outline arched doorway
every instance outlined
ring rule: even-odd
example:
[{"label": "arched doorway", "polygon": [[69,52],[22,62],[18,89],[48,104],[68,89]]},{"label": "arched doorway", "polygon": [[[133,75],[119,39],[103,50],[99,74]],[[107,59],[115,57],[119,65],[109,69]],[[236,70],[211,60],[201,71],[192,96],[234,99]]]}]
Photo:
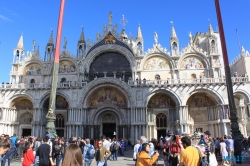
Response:
[{"label": "arched doorway", "polygon": [[24,113],[20,116],[19,120],[20,126],[22,133],[21,135],[24,137],[27,136],[31,136],[32,128],[31,123],[33,120],[33,115],[31,113],[27,112],[25,113]]},{"label": "arched doorway", "polygon": [[162,136],[163,138],[166,134],[167,126],[167,118],[166,114],[162,113],[158,113],[160,114],[157,114],[156,119],[156,124],[157,134],[157,138],[160,138]]},{"label": "arched doorway", "polygon": [[[216,107],[216,106],[218,103],[215,98],[215,97],[207,93],[203,92],[197,92],[190,96],[186,104],[188,107],[188,109],[189,115],[187,116],[188,120],[192,121],[193,125],[193,129],[189,132],[199,131],[204,132],[211,129],[208,128],[208,117],[212,117],[208,114],[212,114],[209,108],[211,108]],[[219,114],[216,112],[212,113],[215,114]],[[186,128],[185,131],[189,131]]]},{"label": "arched doorway", "polygon": [[102,131],[103,135],[112,139],[114,137],[116,137],[116,117],[111,113],[107,113],[102,119]]}]

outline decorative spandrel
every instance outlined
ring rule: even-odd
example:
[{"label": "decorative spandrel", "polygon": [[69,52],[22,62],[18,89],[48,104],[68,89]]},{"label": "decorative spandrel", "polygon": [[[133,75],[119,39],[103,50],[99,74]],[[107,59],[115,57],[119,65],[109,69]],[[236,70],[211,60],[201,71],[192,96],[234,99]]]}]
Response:
[{"label": "decorative spandrel", "polygon": [[181,64],[181,68],[186,69],[204,69],[204,65],[201,60],[200,60],[196,57],[192,56],[188,56],[190,57],[187,57],[183,60]]},{"label": "decorative spandrel", "polygon": [[157,94],[152,97],[149,101],[148,104],[148,108],[165,108],[172,107],[172,108],[176,106],[175,102],[174,101],[169,95],[162,93],[158,94]]},{"label": "decorative spandrel", "polygon": [[37,64],[31,64],[27,66],[26,66],[23,73],[25,75],[39,75],[43,74],[43,71],[41,65]]},{"label": "decorative spandrel", "polygon": [[105,87],[106,88],[102,88],[95,90],[91,95],[88,104],[91,107],[98,107],[104,104],[113,104],[119,107],[126,107],[127,105],[126,100],[123,94],[116,89],[115,88],[111,88]]},{"label": "decorative spandrel", "polygon": [[151,57],[153,58],[149,58],[145,63],[144,66],[144,70],[157,70],[170,69],[169,63],[165,58],[159,57]]},{"label": "decorative spandrel", "polygon": [[59,66],[59,71],[57,72],[62,73],[74,73],[76,71],[76,67],[72,62],[68,61],[60,61]]}]

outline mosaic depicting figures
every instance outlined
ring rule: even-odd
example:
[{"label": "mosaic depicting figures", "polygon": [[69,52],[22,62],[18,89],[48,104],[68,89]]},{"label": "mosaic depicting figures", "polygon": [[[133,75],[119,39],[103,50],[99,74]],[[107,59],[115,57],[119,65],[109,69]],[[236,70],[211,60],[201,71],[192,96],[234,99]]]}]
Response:
[{"label": "mosaic depicting figures", "polygon": [[38,64],[31,64],[27,66],[26,66],[24,70],[24,74],[27,75],[38,75],[42,74],[42,67]]},{"label": "mosaic depicting figures", "polygon": [[118,106],[119,107],[125,107],[126,105],[126,101],[124,95],[123,95],[117,90],[113,88],[101,88],[92,93],[93,94],[90,99],[89,104],[92,107],[97,107],[103,104],[113,104]]},{"label": "mosaic depicting figures", "polygon": [[191,57],[193,56],[189,57],[188,57],[183,60],[181,64],[181,68],[188,69],[203,69],[204,67],[203,63],[198,59],[195,57]]},{"label": "mosaic depicting figures", "polygon": [[150,58],[145,62],[144,66],[144,70],[157,70],[166,69],[170,69],[168,61],[164,58],[160,57],[152,57],[154,58]]},{"label": "mosaic depicting figures", "polygon": [[59,73],[70,73],[75,72],[76,68],[76,67],[72,62],[68,61],[60,61],[59,66]]},{"label": "mosaic depicting figures", "polygon": [[59,109],[67,109],[68,107],[68,103],[65,98],[61,96],[57,96],[56,99],[56,108]]},{"label": "mosaic depicting figures", "polygon": [[175,107],[175,103],[171,97],[167,95],[162,93],[163,94],[157,94],[152,97],[148,103],[148,108],[162,108],[171,107]]},{"label": "mosaic depicting figures", "polygon": [[18,110],[28,110],[26,109],[31,110],[33,109],[33,105],[32,102],[26,99],[18,99],[13,102],[11,107],[13,108],[14,107]]},{"label": "mosaic depicting figures", "polygon": [[191,107],[204,107],[211,106],[215,106],[216,101],[215,101],[207,96],[203,94],[204,95],[200,94],[199,95],[195,95],[189,98],[188,102],[187,100],[187,105]]}]

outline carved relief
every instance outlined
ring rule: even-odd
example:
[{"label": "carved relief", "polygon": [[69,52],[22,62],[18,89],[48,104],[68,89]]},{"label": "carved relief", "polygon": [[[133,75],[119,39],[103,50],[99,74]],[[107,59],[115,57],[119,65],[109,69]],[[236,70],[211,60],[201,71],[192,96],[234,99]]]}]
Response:
[{"label": "carved relief", "polygon": [[91,107],[97,107],[103,104],[109,104],[111,103],[119,107],[125,107],[126,105],[126,101],[124,95],[123,95],[117,90],[113,88],[104,87],[106,88],[101,88],[94,91],[92,96],[90,96],[90,100],[88,104]]},{"label": "carved relief", "polygon": [[170,69],[168,61],[164,58],[160,57],[151,57],[153,58],[149,58],[145,63],[144,66],[144,70],[155,70],[166,69]]},{"label": "carved relief", "polygon": [[199,113],[197,114],[195,114],[194,121],[195,122],[205,122],[205,118],[204,115],[203,115]]},{"label": "carved relief", "polygon": [[136,91],[136,97],[137,101],[142,101],[143,100],[142,95],[142,91]]},{"label": "carved relief", "polygon": [[60,61],[59,66],[59,73],[71,73],[76,71],[76,67],[72,62],[68,61]]},{"label": "carved relief", "polygon": [[204,68],[204,64],[200,61],[202,60],[200,60],[195,57],[191,56],[192,57],[188,57],[183,60],[181,64],[181,68],[188,69],[202,69]]},{"label": "carved relief", "polygon": [[160,93],[161,94],[157,94],[152,97],[149,101],[148,104],[148,108],[162,108],[171,107],[175,107],[176,105],[174,101],[171,97],[166,94]]},{"label": "carved relief", "polygon": [[111,114],[109,114],[105,115],[102,119],[102,122],[106,122],[110,123],[111,122],[116,122],[116,117],[115,116]]},{"label": "carved relief", "polygon": [[23,73],[25,75],[38,75],[43,74],[42,67],[38,64],[31,64],[27,66],[26,66]]},{"label": "carved relief", "polygon": [[111,35],[107,35],[105,38],[105,44],[112,44],[116,42],[115,38]]},{"label": "carved relief", "polygon": [[20,121],[19,119],[20,124],[31,124],[31,123],[33,119],[33,115],[31,113],[27,112],[28,113],[25,113],[20,116]]}]

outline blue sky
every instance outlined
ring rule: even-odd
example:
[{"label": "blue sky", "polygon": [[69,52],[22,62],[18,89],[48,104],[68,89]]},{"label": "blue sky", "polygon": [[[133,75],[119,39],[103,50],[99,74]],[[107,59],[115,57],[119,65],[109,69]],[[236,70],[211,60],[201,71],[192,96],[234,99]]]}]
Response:
[{"label": "blue sky", "polygon": [[[137,30],[138,23],[140,23],[142,32],[144,39],[144,46],[145,50],[152,47],[154,40],[154,31],[158,32],[159,43],[169,50],[169,41],[171,30],[171,26],[170,21],[173,21],[179,40],[180,47],[182,48],[186,46],[188,42],[188,33],[190,30],[194,36],[198,32],[207,32],[208,28],[208,20],[209,18],[215,32],[217,29],[217,21],[214,0],[122,0],[66,0],[63,27],[63,37],[66,37],[68,41],[67,49],[75,55],[77,42],[79,40],[82,24],[84,27],[85,39],[96,40],[96,32],[103,32],[102,26],[108,22],[108,14],[111,10],[113,14],[113,24],[118,23],[118,32],[120,33],[122,27],[119,23],[123,14],[128,21],[126,28],[126,33],[135,37]],[[0,54],[1,58],[0,65],[1,82],[9,82],[9,73],[11,69],[11,64],[13,57],[13,51],[17,44],[22,32],[24,33],[24,46],[26,51],[32,51],[32,41],[35,40],[40,49],[40,53],[43,58],[44,51],[50,35],[51,27],[54,31],[54,40],[55,42],[60,0],[2,0],[0,3]],[[241,45],[248,51],[250,48],[250,23],[249,19],[250,13],[250,0],[220,0],[221,9],[230,63],[239,53],[239,49],[235,30],[237,27]]]}]

